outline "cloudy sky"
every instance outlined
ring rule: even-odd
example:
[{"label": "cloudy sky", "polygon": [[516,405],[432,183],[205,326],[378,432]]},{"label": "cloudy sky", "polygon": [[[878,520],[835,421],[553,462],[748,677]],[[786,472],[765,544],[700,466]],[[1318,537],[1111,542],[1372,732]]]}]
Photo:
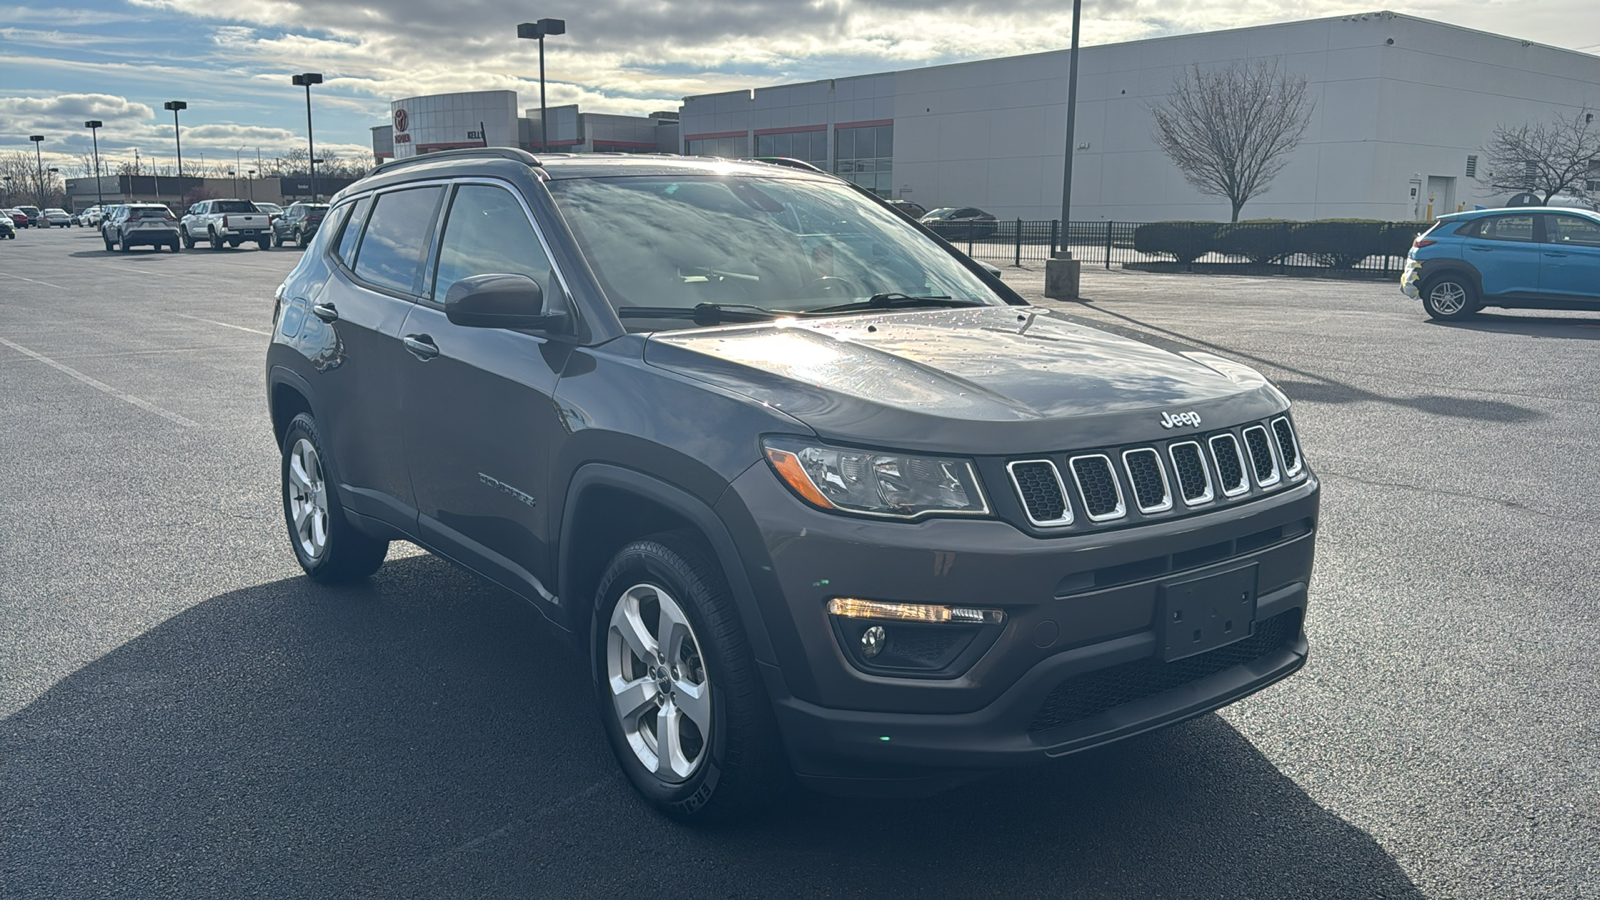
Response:
[{"label": "cloudy sky", "polygon": [[[99,118],[102,161],[142,156],[172,165],[172,120],[161,104],[176,99],[190,103],[182,118],[186,169],[203,155],[209,165],[305,145],[305,94],[289,82],[292,72],[319,71],[328,81],[312,91],[318,148],[370,157],[370,126],[385,123],[389,99],[438,92],[513,88],[524,108],[537,105],[537,45],[515,39],[515,24],[545,16],[567,19],[568,34],[546,40],[550,104],[579,103],[586,111],[636,113],[675,108],[684,95],[1063,48],[1069,44],[1071,2],[1052,0],[607,0],[520,6],[495,0],[149,0],[13,0],[0,10],[0,153],[34,149],[27,135],[44,133],[46,161],[70,175],[90,143],[84,119]],[[1377,5],[1327,0],[1085,0],[1083,38],[1085,45],[1376,10]],[[1420,0],[1395,11],[1563,47],[1600,52],[1600,4],[1592,0]]]}]

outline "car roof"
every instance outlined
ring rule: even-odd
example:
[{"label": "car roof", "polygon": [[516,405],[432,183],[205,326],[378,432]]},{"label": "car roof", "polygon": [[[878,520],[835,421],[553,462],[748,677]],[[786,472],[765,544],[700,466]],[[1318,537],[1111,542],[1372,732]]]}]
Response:
[{"label": "car roof", "polygon": [[1514,214],[1557,213],[1574,214],[1600,222],[1600,213],[1578,207],[1528,206],[1518,206],[1471,210],[1447,214],[1436,217],[1441,221],[1459,221],[1473,219],[1491,215]]}]

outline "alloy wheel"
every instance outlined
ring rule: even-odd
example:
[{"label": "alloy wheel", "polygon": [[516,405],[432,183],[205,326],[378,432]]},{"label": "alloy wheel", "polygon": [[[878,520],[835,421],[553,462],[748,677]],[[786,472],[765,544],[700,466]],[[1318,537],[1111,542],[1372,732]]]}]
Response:
[{"label": "alloy wheel", "polygon": [[1462,285],[1451,281],[1444,281],[1434,286],[1431,291],[1429,297],[1434,309],[1442,315],[1453,315],[1462,311],[1466,307],[1467,294]]},{"label": "alloy wheel", "polygon": [[307,559],[320,559],[327,549],[329,522],[327,487],[317,450],[309,440],[302,438],[296,442],[291,450],[288,469],[289,482],[286,486],[289,496],[290,513],[293,521],[298,548]]},{"label": "alloy wheel", "polygon": [[666,783],[682,783],[694,775],[706,758],[712,726],[711,688],[698,641],[683,609],[663,588],[652,584],[638,584],[623,592],[612,611],[606,642],[606,676],[616,715],[629,746],[644,768]]}]

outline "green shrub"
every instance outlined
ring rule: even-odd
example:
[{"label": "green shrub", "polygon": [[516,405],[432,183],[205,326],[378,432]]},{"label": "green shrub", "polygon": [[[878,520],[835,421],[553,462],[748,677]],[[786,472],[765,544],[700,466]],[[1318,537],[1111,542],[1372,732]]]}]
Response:
[{"label": "green shrub", "polygon": [[1214,248],[1216,252],[1232,256],[1241,256],[1256,264],[1272,264],[1280,262],[1289,254],[1289,236],[1292,226],[1287,220],[1251,220],[1242,222],[1218,225]]},{"label": "green shrub", "polygon": [[1183,263],[1190,263],[1215,249],[1216,235],[1221,225],[1210,222],[1159,222],[1137,226],[1134,236],[1134,248],[1141,253],[1164,255]]},{"label": "green shrub", "polygon": [[1382,230],[1388,223],[1375,220],[1331,219],[1298,223],[1290,230],[1290,252],[1310,255],[1318,264],[1338,269],[1351,269],[1369,256],[1384,253],[1384,245],[1381,239]]}]

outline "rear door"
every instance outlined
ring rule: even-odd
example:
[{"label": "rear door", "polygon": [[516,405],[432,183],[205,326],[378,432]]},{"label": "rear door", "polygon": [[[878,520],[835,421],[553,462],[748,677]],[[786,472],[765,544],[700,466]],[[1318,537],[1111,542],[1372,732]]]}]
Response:
[{"label": "rear door", "polygon": [[438,184],[395,189],[357,200],[336,245],[334,268],[320,295],[309,298],[313,315],[333,333],[314,363],[324,438],[333,442],[337,481],[352,511],[380,519],[410,531],[415,528],[415,505],[406,468],[398,381],[403,364],[410,361],[399,340],[400,329],[419,292],[431,248],[434,218],[445,189]]},{"label": "rear door", "polygon": [[565,307],[564,290],[525,203],[513,188],[497,181],[458,184],[444,222],[432,288],[411,310],[401,334],[413,351],[403,364],[405,444],[419,514],[418,527],[425,540],[484,574],[532,598],[552,599],[548,473],[553,445],[564,435],[552,396],[571,346],[530,332],[454,325],[445,315],[443,302],[451,286],[467,276],[502,273],[528,275],[544,289],[546,309]]},{"label": "rear door", "polygon": [[1567,299],[1600,301],[1600,222],[1571,214],[1544,214],[1545,232],[1542,246],[1541,291],[1546,294]]},{"label": "rear door", "polygon": [[1483,294],[1487,297],[1534,294],[1539,290],[1543,247],[1535,241],[1540,216],[1530,212],[1495,216],[1485,219],[1463,242],[1463,257],[1477,269],[1482,279]]}]

